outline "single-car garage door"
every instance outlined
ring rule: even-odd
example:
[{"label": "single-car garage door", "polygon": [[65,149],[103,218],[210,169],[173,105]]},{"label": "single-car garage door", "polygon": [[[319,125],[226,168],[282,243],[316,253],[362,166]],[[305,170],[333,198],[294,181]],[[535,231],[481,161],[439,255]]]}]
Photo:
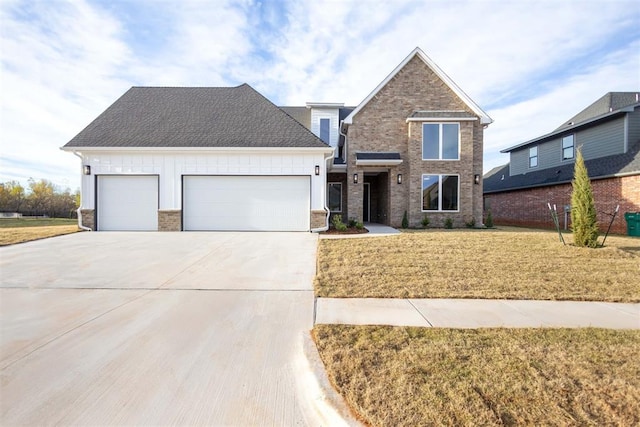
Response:
[{"label": "single-car garage door", "polygon": [[97,230],[146,231],[154,231],[158,229],[158,176],[126,176],[102,175],[97,177]]},{"label": "single-car garage door", "polygon": [[184,230],[293,231],[308,231],[310,226],[310,177],[306,176],[183,176],[183,222]]}]

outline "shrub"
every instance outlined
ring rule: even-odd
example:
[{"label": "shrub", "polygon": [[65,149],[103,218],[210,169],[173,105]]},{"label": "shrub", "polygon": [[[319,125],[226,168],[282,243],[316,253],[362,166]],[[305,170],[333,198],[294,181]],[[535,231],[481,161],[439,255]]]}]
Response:
[{"label": "shrub", "polygon": [[491,210],[488,210],[487,215],[485,222],[485,226],[488,228],[492,228],[494,227]]},{"label": "shrub", "polygon": [[364,224],[362,222],[358,221],[356,221],[354,227],[359,230],[363,229],[364,228]]},{"label": "shrub", "polygon": [[571,217],[574,240],[574,244],[580,247],[588,247],[593,248],[597,247],[598,229],[597,218],[593,193],[590,181],[583,157],[580,149],[578,149],[575,162],[574,177],[572,184],[573,189],[571,199]]},{"label": "shrub", "polygon": [[425,215],[421,221],[421,225],[425,228],[427,228],[429,226],[430,222],[429,218]]},{"label": "shrub", "polygon": [[469,228],[474,228],[476,223],[475,220],[476,219],[472,217],[470,221],[466,222],[465,223],[466,227]]},{"label": "shrub", "polygon": [[409,227],[409,224],[407,215],[407,211],[405,209],[401,225],[403,229],[405,229]]},{"label": "shrub", "polygon": [[445,229],[452,229],[453,227],[453,220],[450,218],[446,218],[444,221],[444,225]]},{"label": "shrub", "polygon": [[355,218],[350,218],[349,221],[348,226],[351,227],[356,227],[357,221]]},{"label": "shrub", "polygon": [[331,221],[335,229],[339,231],[344,231],[347,229],[347,225],[342,222],[342,216],[340,215],[334,215]]}]

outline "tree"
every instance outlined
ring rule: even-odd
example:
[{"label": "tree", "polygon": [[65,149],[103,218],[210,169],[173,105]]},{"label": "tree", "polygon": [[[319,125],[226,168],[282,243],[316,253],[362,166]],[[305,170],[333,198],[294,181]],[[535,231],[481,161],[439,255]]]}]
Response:
[{"label": "tree", "polygon": [[9,181],[4,183],[0,183],[0,212],[20,212],[25,198],[25,191],[18,181]]},{"label": "tree", "polygon": [[594,248],[597,246],[598,230],[597,217],[593,193],[587,169],[580,149],[577,149],[574,171],[574,178],[572,182],[573,190],[571,200],[571,217],[574,242],[577,246]]}]

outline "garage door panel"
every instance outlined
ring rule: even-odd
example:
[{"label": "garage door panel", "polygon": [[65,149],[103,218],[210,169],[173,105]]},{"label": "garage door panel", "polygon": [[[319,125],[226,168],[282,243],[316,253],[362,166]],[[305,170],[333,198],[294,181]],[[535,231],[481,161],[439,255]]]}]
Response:
[{"label": "garage door panel", "polygon": [[158,176],[117,176],[105,175],[97,177],[97,224],[98,230],[107,231],[157,231],[158,187]]},{"label": "garage door panel", "polygon": [[304,176],[185,176],[183,183],[184,204],[183,208],[184,230],[236,230],[259,231],[309,231],[310,179]]}]

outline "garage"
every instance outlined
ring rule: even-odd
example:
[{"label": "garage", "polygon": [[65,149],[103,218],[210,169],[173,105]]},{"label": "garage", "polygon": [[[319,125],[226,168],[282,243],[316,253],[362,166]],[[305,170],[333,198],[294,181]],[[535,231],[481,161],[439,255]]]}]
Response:
[{"label": "garage", "polygon": [[158,227],[158,176],[99,175],[97,179],[97,229],[103,231],[156,231]]},{"label": "garage", "polygon": [[183,176],[183,230],[284,231],[308,231],[310,227],[310,176]]}]

